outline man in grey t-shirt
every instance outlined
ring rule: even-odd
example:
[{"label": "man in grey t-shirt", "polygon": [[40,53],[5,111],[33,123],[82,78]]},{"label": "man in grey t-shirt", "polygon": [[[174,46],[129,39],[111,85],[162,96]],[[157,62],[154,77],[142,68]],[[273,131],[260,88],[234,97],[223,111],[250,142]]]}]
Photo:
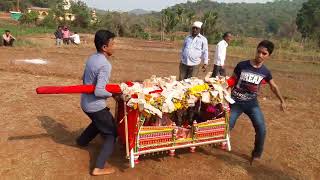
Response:
[{"label": "man in grey t-shirt", "polygon": [[87,146],[91,140],[93,140],[99,133],[104,138],[104,142],[101,149],[96,161],[95,166],[92,172],[92,175],[103,175],[110,174],[115,172],[114,168],[110,167],[106,162],[112,153],[113,151],[114,145],[116,138],[116,124],[112,115],[109,109],[106,105],[106,99],[113,95],[105,89],[110,77],[112,67],[110,63],[107,58],[112,55],[115,35],[107,30],[100,30],[96,32],[94,41],[97,51],[97,52],[89,57],[87,61],[83,76],[83,84],[86,85],[92,84],[96,86],[93,94],[81,94],[81,108],[88,116],[92,121],[91,123],[80,136],[77,140],[77,144],[80,146]]}]

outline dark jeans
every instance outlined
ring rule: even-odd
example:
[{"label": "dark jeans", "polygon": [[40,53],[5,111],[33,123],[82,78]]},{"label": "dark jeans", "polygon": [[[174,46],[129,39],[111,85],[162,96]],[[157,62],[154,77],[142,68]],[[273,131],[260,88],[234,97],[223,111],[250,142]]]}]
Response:
[{"label": "dark jeans", "polygon": [[213,77],[215,77],[219,75],[222,76],[226,76],[226,72],[224,68],[222,66],[214,65],[212,76]]},{"label": "dark jeans", "polygon": [[90,141],[93,140],[99,133],[104,138],[104,142],[101,149],[96,162],[95,167],[98,168],[103,169],[105,166],[105,164],[108,159],[112,153],[113,151],[116,138],[117,134],[116,133],[116,125],[113,117],[111,113],[108,108],[106,108],[98,112],[90,113],[85,112],[92,121],[91,123],[78,138],[77,140],[77,144],[81,146],[87,146]]},{"label": "dark jeans", "polygon": [[199,65],[191,66],[186,65],[182,63],[180,63],[179,70],[180,71],[179,74],[179,80],[182,80],[193,77],[197,77],[199,70]]},{"label": "dark jeans", "polygon": [[6,46],[13,46],[13,41],[14,43],[15,39],[10,39],[10,41],[8,42],[4,40],[3,41],[3,45]]},{"label": "dark jeans", "polygon": [[259,157],[262,155],[264,144],[266,132],[265,122],[264,121],[264,117],[262,113],[257,100],[252,100],[254,101],[244,102],[235,102],[237,103],[231,105],[230,126],[231,131],[234,128],[236,121],[241,114],[244,113],[249,117],[252,123],[255,130],[255,138],[254,149],[252,153],[253,157]]},{"label": "dark jeans", "polygon": [[70,43],[70,38],[63,38],[63,43],[67,45],[71,44]]}]

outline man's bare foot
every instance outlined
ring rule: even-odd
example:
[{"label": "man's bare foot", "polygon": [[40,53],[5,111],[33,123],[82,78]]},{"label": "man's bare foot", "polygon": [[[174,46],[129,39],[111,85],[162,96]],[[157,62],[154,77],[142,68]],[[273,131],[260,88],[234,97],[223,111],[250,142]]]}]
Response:
[{"label": "man's bare foot", "polygon": [[259,162],[261,160],[259,155],[258,157],[253,151],[251,154],[251,157],[249,161],[250,161],[250,164],[251,166],[255,163]]},{"label": "man's bare foot", "polygon": [[94,168],[92,172],[92,175],[96,176],[103,175],[107,175],[111,174],[115,172],[115,169],[112,167],[108,167],[103,169],[98,168]]},{"label": "man's bare foot", "polygon": [[250,165],[252,166],[254,164],[259,164],[259,163],[261,160],[261,158],[257,157],[251,157],[250,160]]}]

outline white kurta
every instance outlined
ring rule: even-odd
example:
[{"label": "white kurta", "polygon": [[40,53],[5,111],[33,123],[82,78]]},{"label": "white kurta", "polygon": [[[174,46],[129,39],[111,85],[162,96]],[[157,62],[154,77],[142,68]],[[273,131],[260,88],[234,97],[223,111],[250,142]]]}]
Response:
[{"label": "white kurta", "polygon": [[216,46],[216,48],[214,58],[214,64],[220,66],[224,66],[226,58],[226,53],[228,45],[228,44],[225,40],[221,40]]}]

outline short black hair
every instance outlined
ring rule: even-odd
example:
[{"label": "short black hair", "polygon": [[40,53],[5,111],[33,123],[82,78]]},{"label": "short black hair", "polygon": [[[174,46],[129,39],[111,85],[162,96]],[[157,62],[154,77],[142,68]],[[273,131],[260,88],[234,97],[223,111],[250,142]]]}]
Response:
[{"label": "short black hair", "polygon": [[5,30],[5,32],[10,32],[10,30]]},{"label": "short black hair", "polygon": [[262,41],[258,44],[257,48],[262,47],[266,48],[270,55],[271,55],[274,49],[274,43],[268,40],[264,40]]},{"label": "short black hair", "polygon": [[77,34],[77,32],[74,32],[74,34]]},{"label": "short black hair", "polygon": [[107,30],[98,30],[95,35],[95,36],[94,40],[95,46],[98,52],[100,52],[102,47],[105,45],[107,45],[112,38],[116,37],[115,34]]},{"label": "short black hair", "polygon": [[225,32],[222,37],[223,37],[223,39],[227,37],[228,35],[232,35],[232,33],[230,32]]}]

